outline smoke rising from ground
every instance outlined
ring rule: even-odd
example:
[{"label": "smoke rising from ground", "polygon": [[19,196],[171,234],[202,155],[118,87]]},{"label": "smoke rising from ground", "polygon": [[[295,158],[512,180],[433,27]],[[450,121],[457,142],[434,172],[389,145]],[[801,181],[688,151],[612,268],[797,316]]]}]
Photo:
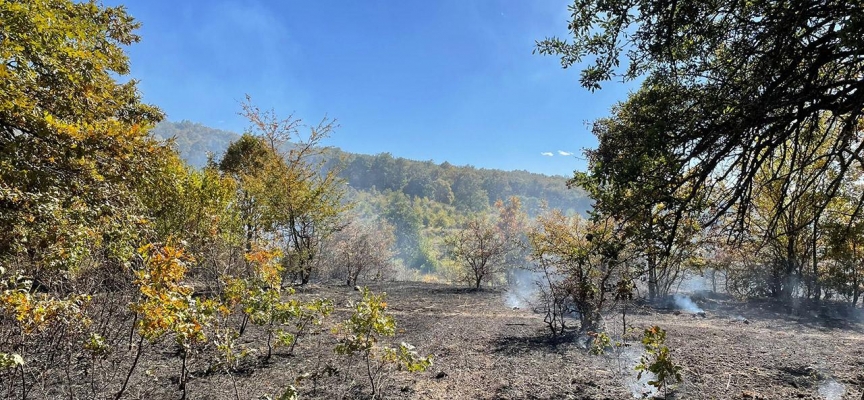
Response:
[{"label": "smoke rising from ground", "polygon": [[640,362],[642,354],[641,347],[622,347],[618,355],[618,364],[619,372],[623,377],[624,383],[631,393],[634,398],[653,398],[658,395],[658,389],[647,382],[655,379],[654,374],[646,371],[640,378],[638,372],[635,368]]},{"label": "smoke rising from ground", "polygon": [[673,294],[673,299],[677,308],[684,311],[691,313],[700,313],[705,311],[695,304],[695,303],[689,296],[681,294]]},{"label": "smoke rising from ground", "polygon": [[841,400],[846,391],[845,385],[836,381],[832,379],[830,379],[823,382],[819,385],[818,391],[819,395],[828,400]]},{"label": "smoke rising from ground", "polygon": [[511,281],[505,296],[505,304],[511,308],[528,308],[537,300],[537,283],[542,277],[540,273],[522,269],[518,269],[511,272],[512,276]]}]

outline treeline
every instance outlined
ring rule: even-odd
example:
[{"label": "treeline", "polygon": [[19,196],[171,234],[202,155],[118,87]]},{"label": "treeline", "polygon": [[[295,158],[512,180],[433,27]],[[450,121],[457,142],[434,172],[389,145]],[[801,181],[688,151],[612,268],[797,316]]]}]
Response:
[{"label": "treeline", "polygon": [[557,208],[569,213],[584,213],[591,208],[591,201],[585,192],[577,187],[569,189],[565,178],[520,171],[506,171],[474,168],[470,166],[455,166],[447,162],[436,164],[431,161],[416,161],[394,157],[387,152],[373,156],[347,153],[335,149],[331,163],[339,161],[344,164],[340,175],[354,188],[360,190],[399,191],[411,197],[427,198],[446,205],[452,205],[462,212],[480,212],[488,209],[498,200],[505,200],[514,196],[519,197],[525,210],[531,215],[538,215],[544,202],[548,208]]},{"label": "treeline", "polygon": [[[727,274],[726,289],[740,297],[771,297],[793,305],[793,299],[842,300],[855,307],[864,293],[864,258],[862,254],[864,219],[864,159],[862,155],[864,116],[863,80],[848,78],[862,75],[864,64],[859,56],[863,47],[861,26],[848,19],[862,11],[860,6],[851,9],[837,4],[766,1],[744,5],[724,0],[708,8],[697,2],[674,3],[669,9],[644,1],[578,1],[573,7],[580,10],[569,23],[571,39],[548,38],[537,43],[536,52],[559,57],[564,67],[574,66],[584,57],[594,60],[582,69],[580,84],[593,92],[609,81],[639,79],[641,87],[591,126],[599,146],[587,153],[589,170],[574,175],[573,182],[586,189],[595,201],[591,222],[604,228],[607,235],[592,234],[594,244],[602,237],[609,247],[600,252],[607,264],[619,266],[625,254],[632,260],[621,268],[624,277],[644,281],[650,298],[659,298],[673,291],[685,271],[721,270]],[[631,42],[632,51],[620,52],[619,42]],[[614,295],[617,289],[612,285],[596,289]],[[796,40],[788,41],[791,32],[803,32]]]},{"label": "treeline", "polygon": [[240,138],[237,133],[208,127],[198,123],[185,120],[178,122],[170,122],[164,121],[157,124],[150,132],[155,138],[162,140],[173,139],[177,150],[181,157],[190,165],[197,168],[204,168],[207,164],[209,155],[220,156],[224,153],[230,143]]},{"label": "treeline", "polygon": [[[469,166],[454,166],[446,162],[439,164],[429,161],[417,161],[394,157],[390,154],[366,155],[349,153],[333,148],[323,148],[311,155],[323,174],[332,173],[346,184],[344,202],[355,208],[354,215],[366,221],[376,220],[384,233],[391,229],[395,242],[394,260],[402,278],[417,278],[418,274],[433,274],[427,278],[440,279],[454,278],[458,275],[449,263],[447,238],[477,215],[495,215],[495,202],[518,198],[520,211],[531,217],[539,215],[546,209],[561,209],[567,214],[586,214],[591,206],[591,199],[578,187],[568,188],[566,178],[519,171],[508,171],[480,169]],[[185,121],[180,123],[163,122],[157,125],[151,133],[162,140],[172,138],[177,151],[192,164],[206,169],[209,155],[211,165],[239,142],[252,139]],[[283,151],[298,150],[298,143],[286,142],[281,145]]]},{"label": "treeline", "polygon": [[[550,176],[523,171],[506,171],[485,169],[468,166],[455,166],[447,162],[437,164],[431,161],[417,161],[393,156],[388,153],[369,155],[350,153],[332,148],[323,155],[327,160],[324,168],[338,170],[340,175],[354,190],[383,192],[388,191],[401,192],[412,198],[427,198],[442,204],[455,206],[460,212],[468,213],[487,210],[498,200],[505,200],[512,196],[520,197],[525,210],[531,215],[538,215],[544,202],[549,207],[563,210],[569,213],[584,213],[591,208],[591,201],[581,188],[568,188],[566,177]],[[173,138],[178,152],[193,166],[200,168],[206,167],[208,154],[218,158],[239,135],[188,121],[159,123],[151,133],[161,139]]]}]

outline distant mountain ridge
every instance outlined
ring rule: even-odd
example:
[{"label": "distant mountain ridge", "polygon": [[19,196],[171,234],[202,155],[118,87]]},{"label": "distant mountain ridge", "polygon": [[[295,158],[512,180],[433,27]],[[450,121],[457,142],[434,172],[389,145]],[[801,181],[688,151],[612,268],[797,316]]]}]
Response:
[{"label": "distant mountain ridge", "polygon": [[206,165],[208,154],[213,154],[218,160],[231,142],[238,139],[240,135],[234,132],[212,128],[198,123],[185,120],[180,122],[162,122],[155,126],[151,133],[155,137],[162,140],[174,138],[176,147],[182,158],[191,165],[198,168],[202,168]]},{"label": "distant mountain ridge", "polygon": [[[531,214],[537,214],[544,202],[550,207],[572,212],[584,213],[591,208],[591,201],[585,192],[579,188],[567,189],[566,178],[522,171],[508,171],[478,168],[471,166],[455,166],[447,162],[436,164],[431,161],[417,161],[393,156],[388,153],[369,155],[345,152],[334,148],[327,163],[329,167],[342,166],[341,175],[354,190],[383,192],[388,191],[401,192],[410,197],[427,198],[437,202],[453,206],[465,212],[480,211],[492,205],[497,200],[517,196],[522,200],[524,208]],[[208,127],[201,124],[188,121],[160,123],[150,132],[159,139],[174,138],[175,145],[180,154],[190,165],[200,168],[206,165],[208,154],[212,154],[216,159],[220,158],[230,143],[241,136],[237,133]]]}]

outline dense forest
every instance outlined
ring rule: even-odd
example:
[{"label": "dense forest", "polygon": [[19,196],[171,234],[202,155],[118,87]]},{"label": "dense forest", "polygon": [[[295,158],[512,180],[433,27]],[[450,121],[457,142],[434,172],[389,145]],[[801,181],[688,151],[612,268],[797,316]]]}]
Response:
[{"label": "dense forest", "polygon": [[[355,155],[325,146],[338,129],[330,118],[312,125],[259,108],[248,94],[238,110],[249,124],[243,136],[187,122],[165,123],[160,107],[143,101],[125,51],[139,41],[139,24],[123,7],[68,0],[0,2],[0,398],[194,398],[450,398],[454,392],[485,398],[608,398],[608,393],[635,398],[692,398],[715,392],[726,398],[844,398],[864,386],[863,354],[864,209],[864,7],[858,3],[757,1],[682,2],[578,0],[570,6],[569,39],[552,37],[536,42],[535,51],[581,70],[580,85],[593,92],[612,80],[638,81],[639,87],[590,126],[599,146],[586,152],[589,167],[568,178],[395,158],[391,154]],[[705,282],[700,289],[681,290],[696,279]]]}]

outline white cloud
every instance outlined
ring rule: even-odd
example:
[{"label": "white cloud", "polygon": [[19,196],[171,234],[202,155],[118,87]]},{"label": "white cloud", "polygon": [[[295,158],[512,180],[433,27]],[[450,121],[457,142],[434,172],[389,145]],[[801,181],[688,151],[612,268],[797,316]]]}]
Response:
[{"label": "white cloud", "polygon": [[542,152],[541,155],[551,157],[555,155],[551,152]]},{"label": "white cloud", "polygon": [[574,154],[572,152],[568,152],[560,150],[558,150],[558,154],[564,156],[570,156]]}]

